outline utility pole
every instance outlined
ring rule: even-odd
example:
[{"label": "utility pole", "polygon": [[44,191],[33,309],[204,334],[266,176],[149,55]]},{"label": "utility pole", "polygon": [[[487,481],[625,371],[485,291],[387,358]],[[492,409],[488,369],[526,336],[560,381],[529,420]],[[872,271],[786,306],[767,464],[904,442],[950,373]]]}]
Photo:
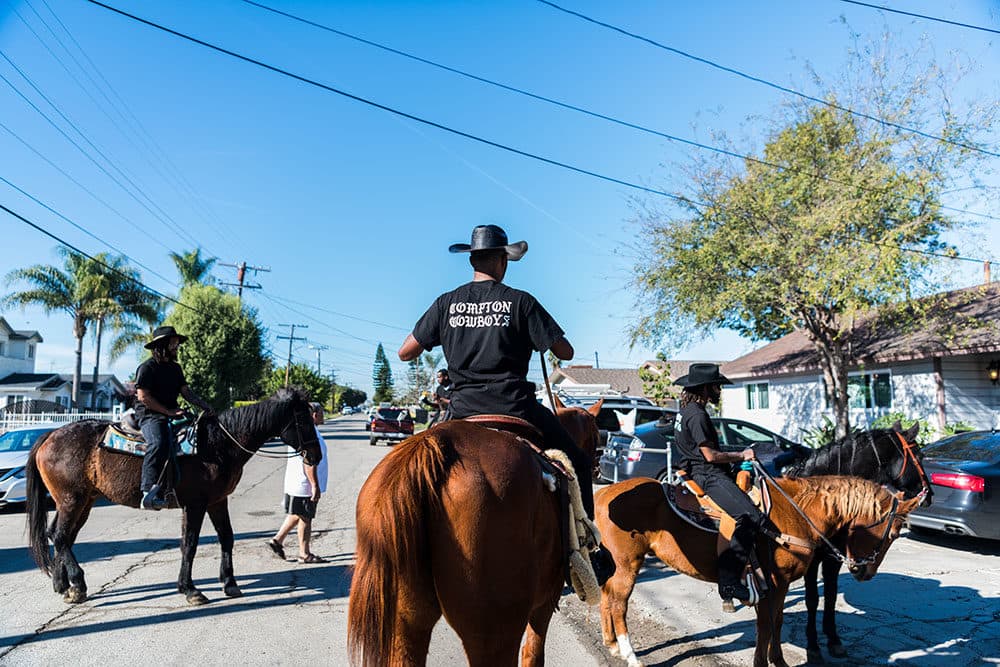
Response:
[{"label": "utility pole", "polygon": [[598,369],[600,368],[599,364],[599,360],[598,353],[597,351],[594,352],[595,362],[595,368]]},{"label": "utility pole", "polygon": [[296,328],[308,328],[308,325],[298,324],[279,324],[280,327],[290,327],[290,336],[277,336],[277,339],[282,340],[287,339],[289,343],[285,377],[285,387],[289,386],[289,378],[292,355],[292,348],[293,342],[297,340],[303,341],[307,339],[303,337],[296,337],[295,332]]},{"label": "utility pole", "polygon": [[220,283],[225,286],[233,286],[238,288],[238,299],[241,299],[243,289],[261,289],[262,285],[255,283],[245,283],[246,273],[249,270],[255,273],[262,271],[265,272],[270,272],[270,268],[258,266],[248,265],[245,260],[237,264],[231,263],[220,263],[220,266],[232,267],[237,269],[237,283]]},{"label": "utility pole", "polygon": [[321,351],[331,349],[326,345],[308,345],[309,349],[315,349],[316,351],[317,359],[316,363],[317,365],[316,369],[317,375],[322,375],[321,366]]}]

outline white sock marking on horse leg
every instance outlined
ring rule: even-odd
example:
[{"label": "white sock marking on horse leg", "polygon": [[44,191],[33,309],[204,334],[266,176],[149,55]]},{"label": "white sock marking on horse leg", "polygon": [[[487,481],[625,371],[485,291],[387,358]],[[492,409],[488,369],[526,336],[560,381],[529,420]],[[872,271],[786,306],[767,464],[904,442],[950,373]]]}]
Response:
[{"label": "white sock marking on horse leg", "polygon": [[630,662],[635,658],[630,642],[628,634],[621,634],[617,636],[617,640],[620,656]]}]

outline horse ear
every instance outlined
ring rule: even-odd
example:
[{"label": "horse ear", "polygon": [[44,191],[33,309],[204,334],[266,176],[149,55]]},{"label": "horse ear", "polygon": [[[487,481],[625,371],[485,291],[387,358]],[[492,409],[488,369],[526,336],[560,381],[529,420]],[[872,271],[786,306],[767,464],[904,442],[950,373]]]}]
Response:
[{"label": "horse ear", "polygon": [[565,404],[561,400],[557,394],[553,394],[554,408],[557,409],[565,409]]},{"label": "horse ear", "polygon": [[894,432],[898,432],[896,433],[902,432],[902,426],[900,421],[898,420],[897,420],[892,424],[891,428]]},{"label": "horse ear", "polygon": [[902,433],[902,434],[909,443],[915,443],[917,437],[919,433],[920,426],[919,421],[916,421],[911,427]]},{"label": "horse ear", "polygon": [[602,408],[604,401],[602,397],[598,402],[587,408],[587,412],[596,418]]},{"label": "horse ear", "polygon": [[924,498],[919,495],[910,499],[901,501],[898,511],[899,514],[908,514],[918,508],[923,499]]}]

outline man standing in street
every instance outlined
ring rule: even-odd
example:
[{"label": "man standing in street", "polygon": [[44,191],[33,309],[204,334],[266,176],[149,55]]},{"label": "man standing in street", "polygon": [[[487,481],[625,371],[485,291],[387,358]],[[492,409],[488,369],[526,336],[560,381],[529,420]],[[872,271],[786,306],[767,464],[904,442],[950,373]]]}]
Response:
[{"label": "man standing in street", "polygon": [[437,372],[437,377],[438,385],[435,390],[435,401],[438,408],[438,412],[435,418],[435,423],[446,421],[451,418],[451,401],[452,383],[447,369],[442,369]]},{"label": "man standing in street", "polygon": [[[299,553],[298,562],[308,564],[328,562],[311,551],[311,526],[321,494],[326,491],[327,479],[327,448],[324,440],[317,427],[316,433],[323,457],[317,466],[306,465],[299,456],[294,456],[288,459],[284,479],[284,508],[287,516],[277,533],[267,544],[274,554],[283,560],[286,559],[283,544],[286,537],[297,525],[299,542]],[[314,425],[320,425],[324,422],[322,406],[317,403],[312,403],[311,408]]]},{"label": "man standing in street", "polygon": [[177,333],[171,325],[155,328],[152,340],[143,347],[151,351],[152,357],[139,366],[136,372],[137,401],[135,407],[136,418],[146,443],[146,451],[143,459],[140,492],[140,509],[161,510],[167,503],[161,493],[169,463],[169,474],[176,474],[174,462],[177,445],[175,436],[170,426],[170,420],[183,417],[185,413],[178,406],[178,395],[182,396],[190,403],[200,408],[209,416],[214,415],[214,409],[191,390],[177,361],[179,347],[188,337]]}]

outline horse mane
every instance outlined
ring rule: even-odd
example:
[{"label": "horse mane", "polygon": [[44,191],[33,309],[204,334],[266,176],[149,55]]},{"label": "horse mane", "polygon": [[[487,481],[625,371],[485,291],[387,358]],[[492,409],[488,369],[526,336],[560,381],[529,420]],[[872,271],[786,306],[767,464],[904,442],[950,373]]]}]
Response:
[{"label": "horse mane", "polygon": [[[895,441],[892,437],[893,431],[889,429],[875,429],[870,431],[854,431],[843,437],[819,448],[810,456],[789,466],[785,471],[785,475],[791,477],[804,477],[819,474],[861,474],[878,472],[882,465],[881,456],[874,443],[887,435],[894,445]],[[866,446],[871,448],[876,454],[876,465],[870,470],[859,471],[857,467],[858,456],[864,453]]]},{"label": "horse mane", "polygon": [[285,414],[289,404],[298,401],[308,403],[308,394],[300,387],[286,387],[278,390],[273,396],[253,404],[224,411],[219,415],[219,419],[227,429],[245,432],[263,432],[272,427],[276,420],[282,418]]},{"label": "horse mane", "polygon": [[803,509],[818,502],[822,511],[828,516],[855,517],[861,521],[873,522],[883,515],[882,504],[889,494],[879,484],[859,477],[826,475],[788,480],[798,486],[790,494]]}]

